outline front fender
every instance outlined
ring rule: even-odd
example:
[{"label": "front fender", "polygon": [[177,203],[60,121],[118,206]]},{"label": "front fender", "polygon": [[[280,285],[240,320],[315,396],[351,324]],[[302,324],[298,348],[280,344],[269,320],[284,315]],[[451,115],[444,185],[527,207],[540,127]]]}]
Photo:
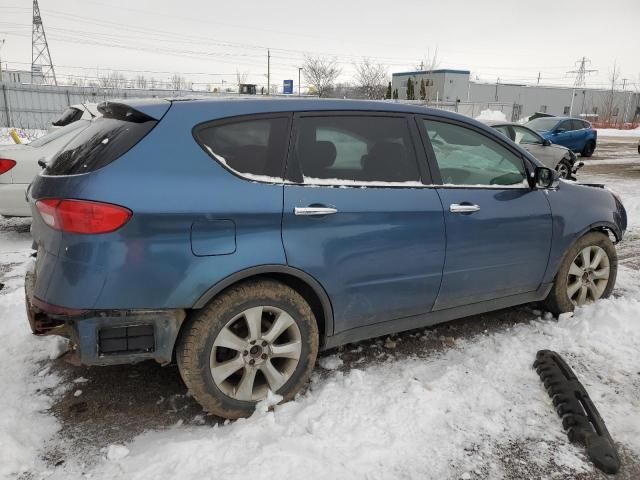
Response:
[{"label": "front fender", "polygon": [[559,187],[555,190],[546,190],[553,217],[552,247],[546,272],[544,282],[552,282],[566,253],[575,241],[590,231],[599,230],[607,230],[612,232],[618,241],[622,241],[627,221],[626,212],[621,202],[608,190],[599,185],[582,185],[571,182],[561,181]]}]

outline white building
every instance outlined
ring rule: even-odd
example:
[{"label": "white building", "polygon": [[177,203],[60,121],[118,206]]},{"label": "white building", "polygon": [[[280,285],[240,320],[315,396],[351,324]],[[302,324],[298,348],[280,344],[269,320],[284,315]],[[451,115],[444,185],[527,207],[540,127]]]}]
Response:
[{"label": "white building", "polygon": [[411,79],[414,84],[414,92],[415,100],[421,100],[420,91],[421,80],[424,80],[426,93],[424,101],[428,103],[454,107],[458,104],[508,105],[512,121],[539,112],[560,115],[581,116],[591,120],[611,121],[618,124],[640,120],[640,93],[617,90],[613,92],[604,89],[559,87],[503,83],[484,83],[471,80],[469,70],[463,70],[438,69],[439,70],[392,73],[392,89],[397,89],[399,99],[407,99],[407,80]]}]

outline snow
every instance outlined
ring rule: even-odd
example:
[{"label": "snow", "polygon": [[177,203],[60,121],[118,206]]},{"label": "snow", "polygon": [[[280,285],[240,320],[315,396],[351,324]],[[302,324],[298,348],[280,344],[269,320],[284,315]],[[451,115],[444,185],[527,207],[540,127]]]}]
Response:
[{"label": "snow", "polygon": [[[23,143],[28,143],[33,140],[40,137],[47,133],[47,130],[29,129],[24,129],[16,128],[16,130]],[[0,127],[0,145],[15,145],[14,141],[11,137],[9,132],[14,128]]]},{"label": "snow", "polygon": [[[281,398],[270,393],[250,418],[212,426],[200,421],[186,426],[180,422],[167,429],[146,432],[127,444],[110,444],[96,464],[87,464],[87,458],[69,458],[55,470],[39,459],[45,447],[54,441],[59,424],[48,410],[54,398],[67,388],[86,387],[84,377],[72,377],[67,384],[50,372],[46,361],[64,352],[65,343],[54,337],[35,337],[30,334],[24,312],[22,278],[28,262],[29,237],[9,230],[0,232],[0,255],[13,266],[2,278],[6,285],[0,294],[0,334],[4,345],[0,352],[0,412],[0,478],[14,478],[24,471],[26,478],[74,479],[88,477],[95,479],[190,479],[215,477],[267,479],[276,477],[322,479],[347,478],[351,479],[500,478],[505,477],[505,458],[513,457],[511,450],[517,444],[521,454],[514,459],[544,468],[552,464],[557,478],[570,478],[592,470],[581,449],[569,443],[551,402],[532,365],[537,350],[545,348],[560,352],[576,372],[600,410],[614,439],[633,455],[640,456],[640,352],[640,272],[621,263],[615,297],[579,309],[554,321],[546,312],[534,311],[531,320],[499,331],[454,339],[441,351],[423,351],[413,357],[384,355],[384,360],[347,366],[338,353],[322,356],[308,389],[289,403],[276,405]],[[636,180],[601,176],[590,178],[583,176],[580,181],[610,184],[622,197],[629,214],[629,235],[637,235],[640,230],[640,195]],[[379,339],[389,353],[395,352],[398,338]],[[13,225],[20,220],[0,219],[3,225]]]},{"label": "snow", "polygon": [[[31,334],[25,314],[23,284],[24,274],[29,261],[30,239],[13,232],[0,232],[0,255],[4,261],[15,265],[3,278],[5,285],[0,294],[0,336],[2,343],[0,350],[0,383],[2,390],[0,399],[0,478],[13,478],[22,472],[26,472],[39,465],[39,452],[43,444],[58,431],[58,421],[46,410],[51,406],[52,398],[48,391],[58,389],[60,379],[49,371],[46,361],[58,357],[64,350],[66,342],[58,337],[37,338]],[[9,220],[0,218],[4,225],[18,223],[22,220]]]},{"label": "snow", "polygon": [[606,128],[597,129],[598,138],[607,137],[619,137],[636,138],[640,139],[640,127],[636,127],[638,128],[625,130],[617,129],[604,129]]},{"label": "snow", "polygon": [[501,111],[499,111],[488,109],[481,111],[479,116],[475,117],[476,120],[481,121],[507,121],[506,115]]}]

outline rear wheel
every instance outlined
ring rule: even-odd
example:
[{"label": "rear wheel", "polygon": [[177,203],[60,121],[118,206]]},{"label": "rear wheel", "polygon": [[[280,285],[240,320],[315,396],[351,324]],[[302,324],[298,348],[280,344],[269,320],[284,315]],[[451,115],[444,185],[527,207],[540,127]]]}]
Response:
[{"label": "rear wheel", "polygon": [[604,233],[592,232],[579,239],[570,249],[562,263],[557,275],[552,289],[545,302],[545,307],[555,315],[566,312],[573,311],[576,306],[581,306],[609,296],[614,288],[617,272],[617,256],[615,247],[611,241]]},{"label": "rear wheel", "polygon": [[595,150],[596,146],[595,141],[591,140],[587,142],[582,151],[581,154],[584,157],[591,157],[593,154]]},{"label": "rear wheel", "polygon": [[557,164],[556,169],[559,177],[565,179],[569,179],[571,175],[571,167],[569,163],[565,160],[562,160]]},{"label": "rear wheel", "polygon": [[178,365],[184,381],[198,402],[210,413],[226,418],[238,418],[248,416],[254,411],[255,404],[266,397],[269,391],[282,395],[285,401],[292,399],[305,384],[314,366],[318,350],[318,331],[314,315],[305,300],[293,289],[272,280],[259,280],[245,283],[228,290],[203,309],[197,312],[185,327],[177,348]]}]

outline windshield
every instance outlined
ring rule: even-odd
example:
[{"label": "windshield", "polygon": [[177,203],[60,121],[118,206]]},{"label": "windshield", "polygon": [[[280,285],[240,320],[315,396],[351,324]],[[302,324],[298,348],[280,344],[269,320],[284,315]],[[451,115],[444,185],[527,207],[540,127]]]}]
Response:
[{"label": "windshield", "polygon": [[29,145],[35,148],[41,147],[55,140],[64,136],[69,135],[73,132],[78,133],[82,128],[86,128],[88,126],[88,122],[82,121],[77,121],[45,135],[29,143]]},{"label": "windshield", "polygon": [[554,117],[540,117],[525,123],[526,126],[535,130],[542,131],[548,131],[552,130],[559,122],[558,118]]}]

